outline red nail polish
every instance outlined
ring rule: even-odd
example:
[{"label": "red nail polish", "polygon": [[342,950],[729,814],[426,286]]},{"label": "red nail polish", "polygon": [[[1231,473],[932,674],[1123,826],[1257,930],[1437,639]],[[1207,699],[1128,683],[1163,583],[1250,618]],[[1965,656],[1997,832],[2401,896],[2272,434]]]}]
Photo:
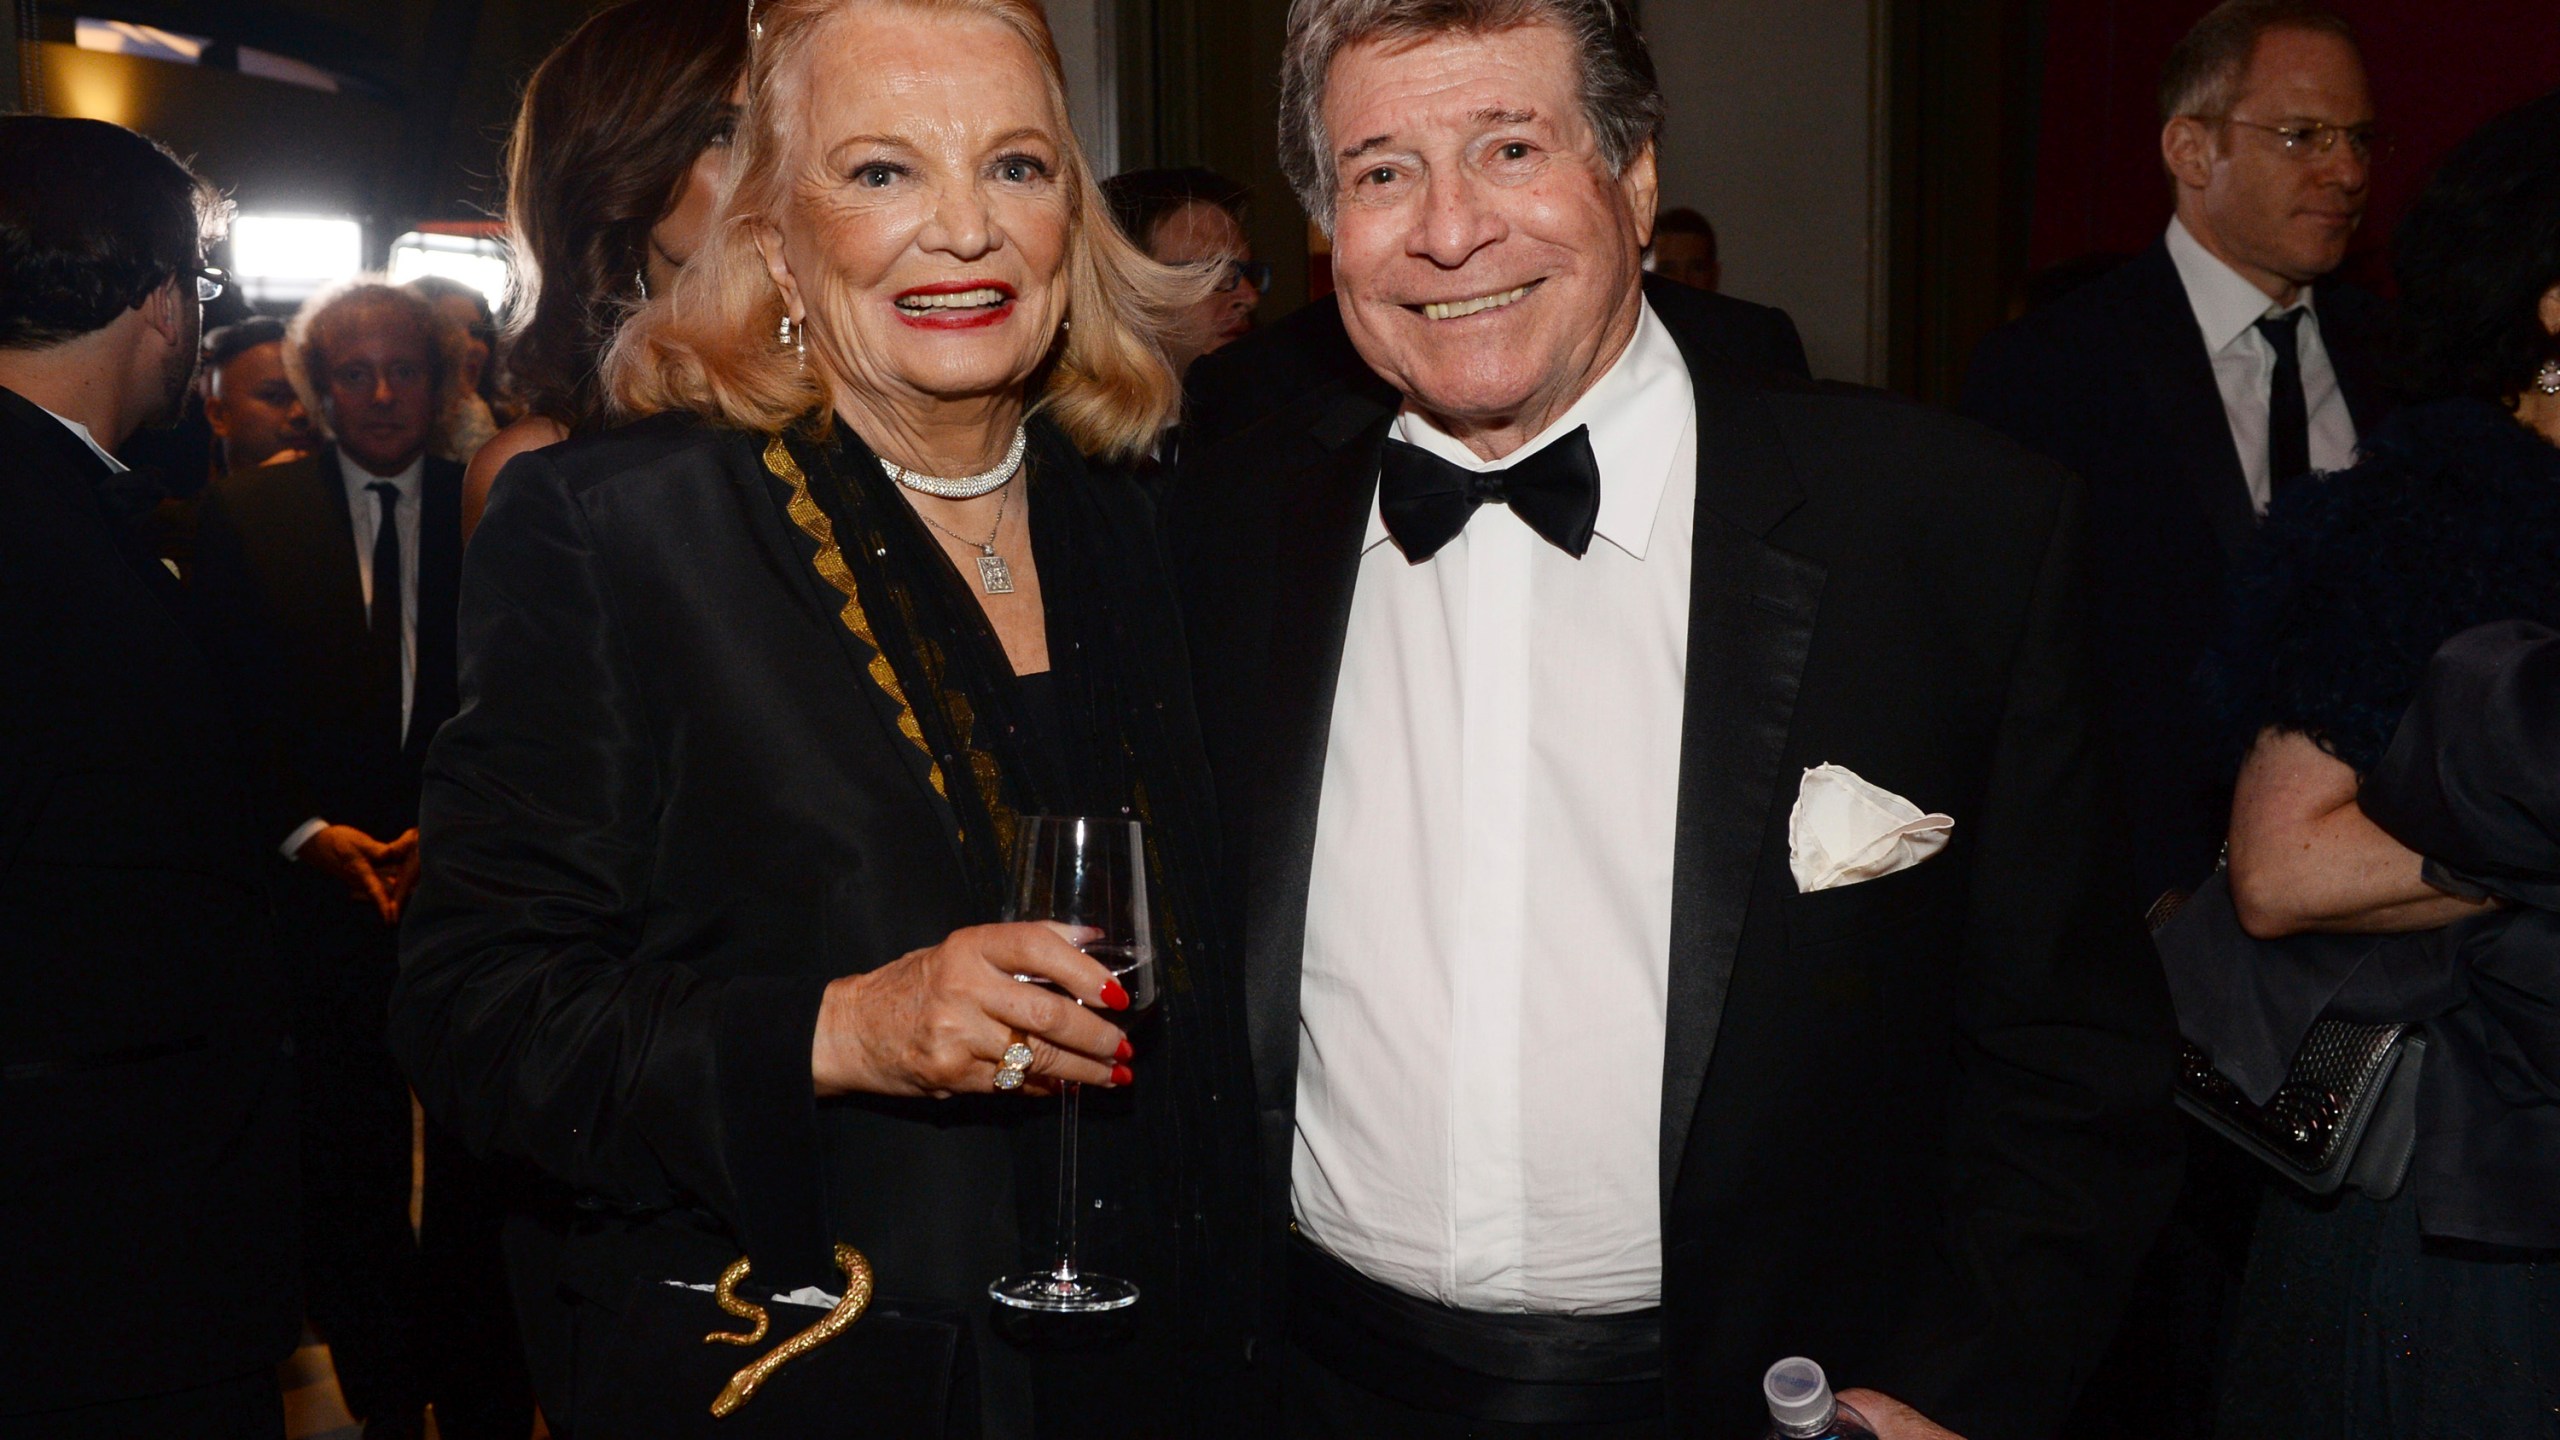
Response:
[{"label": "red nail polish", "polygon": [[1108,979],[1100,993],[1100,998],[1106,1007],[1115,1011],[1128,1009],[1130,1001],[1127,991],[1116,979]]},{"label": "red nail polish", "polygon": [[1114,1057],[1116,1061],[1125,1062],[1133,1058],[1133,1048],[1127,1039],[1123,1038],[1118,1045]]},{"label": "red nail polish", "polygon": [[1134,1072],[1126,1065],[1114,1065],[1111,1072],[1111,1083],[1115,1086],[1126,1086],[1132,1083],[1134,1079]]}]

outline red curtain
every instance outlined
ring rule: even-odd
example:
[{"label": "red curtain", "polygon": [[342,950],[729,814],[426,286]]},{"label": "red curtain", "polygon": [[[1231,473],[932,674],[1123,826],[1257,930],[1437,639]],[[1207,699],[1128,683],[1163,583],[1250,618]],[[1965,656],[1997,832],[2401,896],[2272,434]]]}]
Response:
[{"label": "red curtain", "polygon": [[[2169,50],[2209,5],[2206,0],[2050,0],[2030,263],[2036,269],[2096,252],[2132,253],[2149,244],[2167,223],[2171,201],[2158,156],[2157,79]],[[2355,278],[2379,284],[2390,230],[2442,155],[2484,120],[2560,85],[2560,14],[2548,0],[2335,0],[2334,6],[2358,31],[2374,91],[2378,127],[2392,138],[2394,150],[2374,174],[2372,204],[2348,265]]]}]

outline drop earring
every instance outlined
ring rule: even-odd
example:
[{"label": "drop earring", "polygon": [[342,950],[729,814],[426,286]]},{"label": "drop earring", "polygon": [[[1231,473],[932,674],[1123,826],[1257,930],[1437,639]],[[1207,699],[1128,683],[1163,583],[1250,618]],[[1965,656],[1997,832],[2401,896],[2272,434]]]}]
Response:
[{"label": "drop earring", "polygon": [[805,324],[796,325],[792,317],[786,313],[781,319],[778,332],[779,347],[794,351],[801,363],[805,365]]},{"label": "drop earring", "polygon": [[2534,383],[2537,391],[2546,396],[2560,396],[2560,358],[2545,360],[2538,372]]},{"label": "drop earring", "polygon": [[635,270],[634,278],[636,291],[639,297],[644,303],[650,300],[650,292],[646,282],[645,266]]}]

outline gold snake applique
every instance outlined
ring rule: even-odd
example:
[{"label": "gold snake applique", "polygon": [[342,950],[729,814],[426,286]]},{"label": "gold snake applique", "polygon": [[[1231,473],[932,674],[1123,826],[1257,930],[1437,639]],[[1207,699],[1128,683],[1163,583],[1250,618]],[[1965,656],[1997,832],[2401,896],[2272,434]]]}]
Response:
[{"label": "gold snake applique", "polygon": [[[846,1279],[842,1296],[828,1314],[736,1373],[710,1405],[715,1417],[726,1418],[755,1395],[760,1386],[785,1364],[833,1340],[863,1315],[873,1295],[873,1273],[867,1258],[849,1244],[837,1243],[833,1248],[834,1260]],[[760,1343],[770,1329],[769,1311],[737,1295],[736,1287],[750,1275],[750,1259],[743,1255],[724,1270],[714,1291],[715,1302],[728,1314],[751,1323],[753,1329],[743,1334],[716,1330],[705,1336],[705,1342],[750,1346]]]}]

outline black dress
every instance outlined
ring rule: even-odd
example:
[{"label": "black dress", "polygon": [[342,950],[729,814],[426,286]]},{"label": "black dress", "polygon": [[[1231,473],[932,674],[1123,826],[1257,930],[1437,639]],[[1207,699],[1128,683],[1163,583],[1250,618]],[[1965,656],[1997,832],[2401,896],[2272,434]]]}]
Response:
[{"label": "black dress", "polygon": [[[2560,927],[2508,887],[2519,908],[2414,937],[2303,937],[2336,962],[2308,967],[2280,992],[2332,987],[2305,1005],[2353,1020],[2426,1019],[2430,1034],[2411,1183],[2384,1204],[2354,1194],[2318,1200],[2273,1186],[2260,1216],[2226,1370],[2218,1433],[2225,1437],[2560,1437],[2560,1164],[2560,1087],[2538,1078],[2560,1050],[2534,1021],[2560,1003]],[[2360,774],[2366,812],[2406,844],[2441,859],[2446,826],[2420,820],[2445,808],[2412,798],[2412,783],[2502,735],[2522,749],[2530,728],[2421,686],[2431,657],[2459,632],[2499,620],[2560,624],[2560,452],[2491,404],[2453,400],[2403,411],[2368,439],[2358,467],[2293,489],[2270,517],[2261,549],[2240,578],[2235,625],[2203,672],[2235,755],[2266,726],[2308,735]],[[2194,1017],[2217,977],[2202,973],[2179,989],[2182,1015]],[[2284,1016],[2284,1034],[2313,1015]]]},{"label": "black dress", "polygon": [[[574,1219],[539,1264],[562,1312],[529,1322],[546,1412],[580,1434],[793,1434],[792,1409],[834,1386],[845,1403],[816,1410],[866,1433],[1012,1436],[1203,1431],[1243,1364],[1250,1149],[1235,985],[1204,906],[1211,826],[1181,642],[1144,502],[1124,476],[1088,466],[1055,429],[1037,420],[1025,486],[1054,670],[1026,688],[940,548],[850,431],[771,438],[664,418],[518,459],[474,541],[462,612],[463,712],[436,741],[424,805],[425,874],[408,919],[393,1039],[428,1108],[474,1145],[533,1161],[572,1194]],[[1133,1037],[1138,1083],[1086,1103],[1084,1253],[1095,1267],[1137,1278],[1145,1298],[1121,1319],[1023,1325],[985,1299],[988,1280],[1042,1259],[1054,1226],[1055,1106],[1014,1097],[812,1100],[808,1054],[824,985],[1000,915],[1010,830],[1020,814],[1129,812],[1148,821],[1162,895],[1164,1002]],[[722,1378],[819,1313],[773,1305],[774,1334],[755,1348],[703,1347],[708,1330],[744,1330],[699,1290],[743,1254],[755,1297],[843,1286],[829,1252],[840,1241],[864,1252],[877,1278],[873,1309],[840,1339],[792,1363],[728,1421],[706,1410]]]}]

